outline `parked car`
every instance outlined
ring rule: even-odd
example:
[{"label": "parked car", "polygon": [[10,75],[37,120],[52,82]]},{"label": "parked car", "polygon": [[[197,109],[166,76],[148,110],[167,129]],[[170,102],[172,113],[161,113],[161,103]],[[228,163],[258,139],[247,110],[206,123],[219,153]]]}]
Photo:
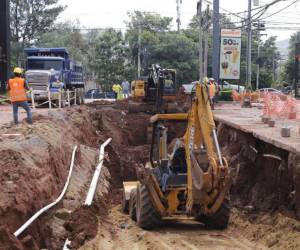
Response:
[{"label": "parked car", "polygon": [[262,88],[258,90],[260,93],[266,93],[264,92],[273,93],[281,94],[283,93],[279,90],[272,88]]},{"label": "parked car", "polygon": [[87,91],[85,95],[85,99],[100,99],[105,98],[105,93],[104,93],[99,89],[91,89]]},{"label": "parked car", "polygon": [[115,99],[115,95],[114,92],[105,92],[105,95],[107,99]]},{"label": "parked car", "polygon": [[220,82],[219,86],[221,90],[224,89],[230,89],[235,90],[239,92],[243,92],[245,89],[245,87],[240,85],[232,84],[228,83],[230,82],[225,81],[224,80],[222,85]]}]

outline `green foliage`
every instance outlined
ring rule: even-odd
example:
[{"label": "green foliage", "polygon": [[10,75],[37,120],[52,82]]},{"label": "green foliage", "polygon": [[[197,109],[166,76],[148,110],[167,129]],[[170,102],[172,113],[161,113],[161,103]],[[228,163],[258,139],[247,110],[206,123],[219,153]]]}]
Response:
[{"label": "green foliage", "polygon": [[52,31],[42,34],[36,42],[34,46],[47,48],[52,47],[66,47],[74,60],[86,64],[88,59],[86,58],[87,54],[86,52],[87,42],[83,35],[78,31],[79,25],[79,21],[73,22],[69,22],[67,21],[62,23],[57,24]]},{"label": "green foliage", "polygon": [[12,46],[13,56],[12,58],[13,64],[17,64],[22,54],[24,47],[33,44],[35,40],[39,38],[41,34],[47,32],[51,30],[55,21],[60,13],[64,10],[65,6],[58,5],[58,0],[10,0],[11,22],[11,30]]},{"label": "green foliage", "polygon": [[185,36],[181,34],[172,32],[164,34],[159,34],[158,36],[157,43],[153,48],[152,52],[148,59],[148,64],[159,63],[162,67],[169,68],[173,68],[177,70],[177,78],[179,83],[184,83],[194,81],[197,77],[198,73],[197,46],[193,41],[189,39]]},{"label": "green foliage", "polygon": [[115,82],[119,82],[123,80],[125,73],[129,75],[131,71],[130,66],[125,72],[124,68],[128,51],[127,47],[122,37],[122,33],[113,29],[108,29],[96,35],[92,43],[93,49],[93,53],[89,54],[88,59],[90,69],[96,73],[97,77],[101,84],[109,85],[113,85]]},{"label": "green foliage", "polygon": [[282,75],[283,78],[286,79],[287,82],[293,82],[294,76],[294,71],[295,65],[294,67],[295,59],[295,51],[296,43],[300,43],[300,31],[296,32],[291,36],[291,37],[289,41],[289,45],[288,60],[285,66],[285,69]]},{"label": "green foliage", "polygon": [[155,32],[162,32],[169,31],[171,26],[172,18],[168,17],[163,17],[156,13],[144,12],[139,11],[135,11],[133,12],[129,12],[128,15],[130,20],[126,23],[128,30],[128,32],[132,31],[136,32],[137,31],[139,27],[144,31]]}]

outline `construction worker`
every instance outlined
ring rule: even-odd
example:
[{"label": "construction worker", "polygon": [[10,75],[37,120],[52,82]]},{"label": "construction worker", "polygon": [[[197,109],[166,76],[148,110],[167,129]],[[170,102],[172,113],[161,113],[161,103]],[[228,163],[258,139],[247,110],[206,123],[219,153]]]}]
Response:
[{"label": "construction worker", "polygon": [[214,78],[209,78],[209,80],[210,84],[214,84],[216,88],[216,92],[219,92],[219,88],[218,84],[215,80]]},{"label": "construction worker", "polygon": [[128,98],[129,96],[130,85],[128,81],[126,80],[124,80],[121,85],[123,92],[124,98]]},{"label": "construction worker", "polygon": [[214,84],[212,84],[208,78],[209,77],[204,77],[203,79],[203,83],[206,85],[208,93],[209,96],[212,109],[214,109],[214,100],[216,92],[216,89]]},{"label": "construction worker", "polygon": [[122,99],[121,97],[122,93],[120,92],[122,92],[122,88],[120,84],[114,84],[112,88],[113,91],[115,95],[115,99],[118,100]]},{"label": "construction worker", "polygon": [[214,85],[215,90],[214,91],[214,96],[213,100],[215,104],[217,102],[217,100],[219,93],[219,88],[218,84],[215,80],[214,78],[211,78],[209,79],[210,85]]},{"label": "construction worker", "polygon": [[9,94],[11,102],[13,106],[13,115],[14,123],[18,125],[18,108],[20,107],[24,108],[27,113],[27,122],[32,125],[32,115],[31,110],[28,104],[27,99],[26,90],[29,90],[29,88],[25,81],[25,80],[22,76],[23,71],[21,68],[17,67],[14,70],[14,77],[9,80],[8,85]]}]

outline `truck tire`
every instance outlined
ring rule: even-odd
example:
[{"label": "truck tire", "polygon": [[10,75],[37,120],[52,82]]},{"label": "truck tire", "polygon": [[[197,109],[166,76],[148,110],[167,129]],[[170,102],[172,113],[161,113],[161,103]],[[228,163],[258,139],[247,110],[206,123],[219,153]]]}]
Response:
[{"label": "truck tire", "polygon": [[213,229],[217,229],[222,230],[227,228],[229,223],[230,213],[230,200],[227,196],[219,209],[214,215],[210,216],[200,215],[200,216],[196,218],[196,220],[201,222],[204,223],[207,228]]},{"label": "truck tire", "polygon": [[122,201],[122,211],[123,213],[128,214],[129,210],[129,203],[127,199],[126,201],[125,188],[123,188]]},{"label": "truck tire", "polygon": [[139,184],[137,188],[136,207],[136,213],[137,225],[142,228],[146,230],[150,230],[154,228],[159,224],[160,220],[160,218],[155,209],[153,206],[151,198],[146,186],[142,184]]},{"label": "truck tire", "polygon": [[136,205],[137,193],[137,189],[133,189],[130,194],[129,207],[129,215],[132,220],[136,221]]}]

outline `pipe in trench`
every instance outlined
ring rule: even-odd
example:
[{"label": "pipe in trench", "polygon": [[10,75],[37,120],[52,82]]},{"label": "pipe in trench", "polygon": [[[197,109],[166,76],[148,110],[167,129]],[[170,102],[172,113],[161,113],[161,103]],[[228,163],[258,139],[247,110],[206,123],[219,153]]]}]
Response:
[{"label": "pipe in trench", "polygon": [[37,213],[36,213],[19,228],[14,234],[15,237],[17,237],[31,225],[39,216],[48,210],[53,207],[60,202],[64,195],[69,185],[70,181],[74,166],[75,155],[77,150],[77,146],[74,146],[72,155],[69,173],[64,187],[61,193],[57,199],[55,201],[39,210]]},{"label": "pipe in trench", "polygon": [[84,205],[89,206],[91,206],[95,193],[97,186],[98,180],[100,175],[104,160],[104,152],[105,148],[112,140],[112,138],[108,138],[100,147],[99,160],[99,162],[95,170],[95,172],[91,183]]}]

